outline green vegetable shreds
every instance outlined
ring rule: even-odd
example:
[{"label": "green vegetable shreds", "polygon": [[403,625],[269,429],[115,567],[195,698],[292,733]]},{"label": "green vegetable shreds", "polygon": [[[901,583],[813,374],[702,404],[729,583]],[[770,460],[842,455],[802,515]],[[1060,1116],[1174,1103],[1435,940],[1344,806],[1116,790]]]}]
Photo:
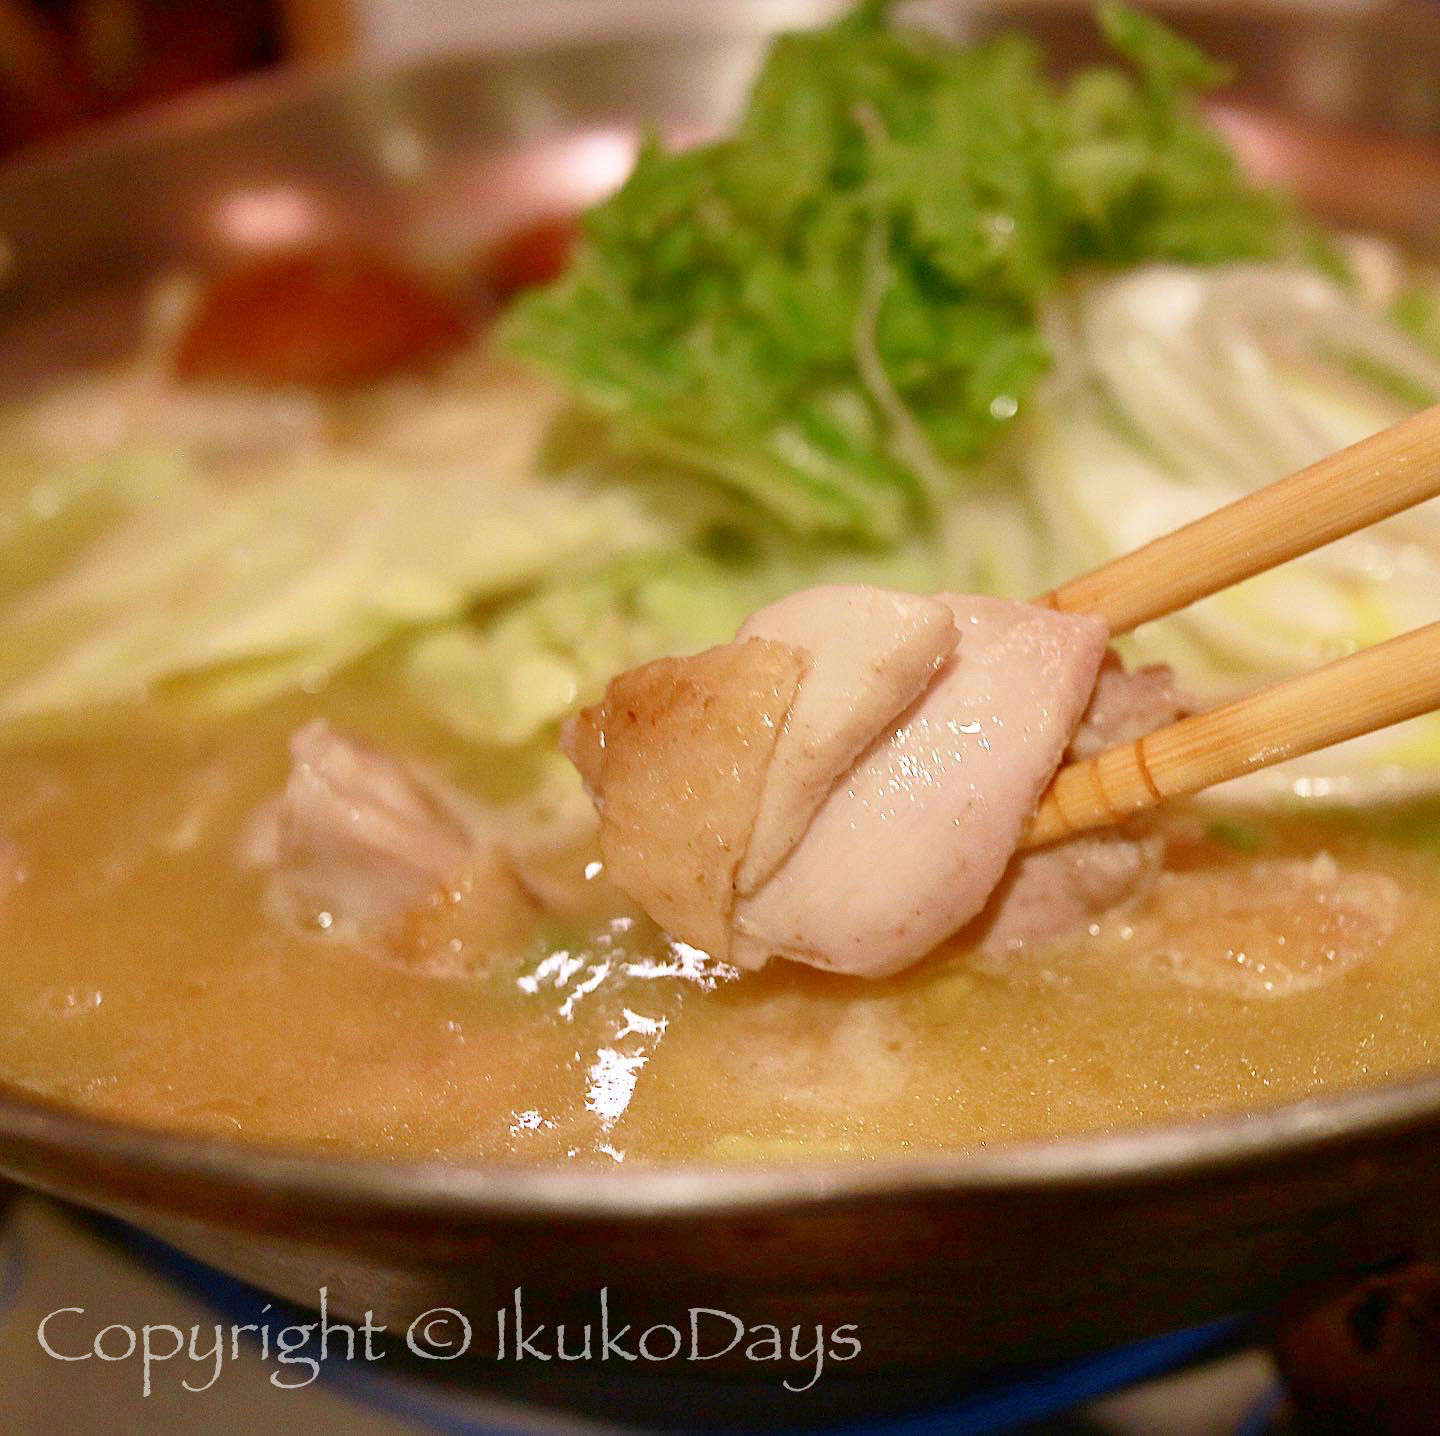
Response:
[{"label": "green vegetable shreds", "polygon": [[1069,270],[1158,259],[1203,263],[1273,255],[1287,227],[1281,205],[1245,182],[1231,153],[1197,113],[1193,96],[1223,77],[1205,55],[1152,19],[1112,4],[1098,12],[1104,34],[1131,67],[1082,71],[1062,87],[1048,80],[1034,46],[1014,34],[966,48],[924,31],[891,27],[887,3],[867,3],[830,28],[784,37],[774,47],[731,139],[674,153],[649,140],[625,188],[585,217],[585,240],[570,272],[518,304],[505,328],[509,347],[564,381],[584,406],[609,416],[624,443],[690,465],[744,491],[793,528],[890,543],[925,520],[934,502],[1010,421],[1050,360],[1039,322],[1040,305]]}]

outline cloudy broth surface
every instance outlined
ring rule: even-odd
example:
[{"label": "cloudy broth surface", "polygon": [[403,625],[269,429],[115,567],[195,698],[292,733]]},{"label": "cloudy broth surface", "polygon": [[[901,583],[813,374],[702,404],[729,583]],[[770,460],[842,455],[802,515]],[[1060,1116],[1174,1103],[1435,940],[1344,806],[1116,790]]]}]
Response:
[{"label": "cloudy broth surface", "polygon": [[[65,1104],[147,1125],[355,1153],[476,1160],[633,1162],[843,1154],[870,1157],[1114,1129],[1272,1104],[1420,1072],[1432,1067],[1440,1031],[1440,897],[1421,821],[1181,814],[1184,892],[1107,918],[1079,937],[999,959],[943,950],[902,977],[866,984],[780,963],[742,975],[667,939],[607,886],[584,842],[559,861],[595,875],[590,915],[540,921],[533,941],[478,971],[443,978],[323,934],[283,930],[265,917],[261,879],[234,856],[247,816],[284,781],[287,733],[317,711],[443,766],[475,790],[502,794],[514,776],[397,704],[393,695],[356,683],[237,722],[111,724],[105,737],[32,746],[0,756],[0,822],[24,855],[23,877],[0,909],[7,977],[0,994],[0,1080]],[[1246,912],[1246,894],[1323,853],[1345,874],[1390,878],[1402,904],[1395,932],[1312,984],[1267,990],[1267,973],[1303,947],[1312,965],[1356,938],[1346,917],[1316,935],[1304,910]],[[1195,955],[1195,911],[1219,916]]]}]

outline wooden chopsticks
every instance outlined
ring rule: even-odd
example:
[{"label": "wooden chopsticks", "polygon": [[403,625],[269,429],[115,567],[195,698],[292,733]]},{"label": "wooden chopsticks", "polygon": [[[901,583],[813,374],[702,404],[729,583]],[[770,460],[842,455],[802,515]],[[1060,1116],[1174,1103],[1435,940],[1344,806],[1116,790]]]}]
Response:
[{"label": "wooden chopsticks", "polygon": [[1105,618],[1114,637],[1440,494],[1440,406],[1435,406],[1149,543],[1033,601],[1063,611],[1092,612]]},{"label": "wooden chopsticks", "polygon": [[1106,750],[1095,758],[1060,769],[1022,839],[1022,849],[1042,845],[1074,832],[1118,822],[1139,811],[1244,774],[1440,708],[1440,625],[1439,621],[1222,706],[1166,726],[1137,741]]},{"label": "wooden chopsticks", "polygon": [[[1440,708],[1440,623],[1435,623],[1164,728],[1060,770],[1021,839],[1022,850],[1046,844],[1069,834],[1115,823],[1164,801]],[[1117,635],[1440,494],[1440,410],[1439,405],[1212,513],[1035,600],[1059,610],[1097,612]]]}]

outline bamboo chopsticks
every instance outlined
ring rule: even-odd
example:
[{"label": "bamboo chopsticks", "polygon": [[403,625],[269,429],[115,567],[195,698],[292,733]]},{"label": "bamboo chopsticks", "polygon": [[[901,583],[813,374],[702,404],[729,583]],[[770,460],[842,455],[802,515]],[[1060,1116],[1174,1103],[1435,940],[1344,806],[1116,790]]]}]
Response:
[{"label": "bamboo chopsticks", "polygon": [[[1021,849],[1042,845],[1072,833],[1112,824],[1164,801],[1440,708],[1440,623],[1435,623],[1147,735],[1060,770],[1021,839]],[[1097,612],[1117,635],[1440,494],[1440,410],[1439,405],[1212,513],[1035,600],[1056,609]]]},{"label": "bamboo chopsticks", "polygon": [[1440,494],[1440,406],[1435,406],[1149,543],[1033,601],[1063,611],[1092,612],[1105,618],[1114,637]]},{"label": "bamboo chopsticks", "polygon": [[1106,750],[1095,758],[1060,769],[1022,839],[1022,847],[1038,846],[1077,831],[1113,823],[1170,798],[1190,794],[1214,784],[1440,708],[1440,625],[1439,621],[1209,711],[1176,722],[1134,742]]}]

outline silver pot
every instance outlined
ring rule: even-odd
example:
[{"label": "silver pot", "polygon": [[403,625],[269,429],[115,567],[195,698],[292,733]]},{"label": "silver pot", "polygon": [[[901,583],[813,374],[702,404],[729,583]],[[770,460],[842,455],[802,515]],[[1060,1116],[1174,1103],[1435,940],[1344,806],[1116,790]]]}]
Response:
[{"label": "silver pot", "polygon": [[[809,1399],[885,1405],[1008,1364],[1057,1358],[1228,1313],[1262,1309],[1296,1286],[1436,1245],[1440,1222],[1440,1078],[1243,1116],[1133,1133],[882,1163],[597,1171],[354,1161],[153,1132],[84,1117],[14,1093],[0,1096],[0,1173],[128,1220],[210,1263],[303,1304],[327,1286],[332,1311],[403,1327],[428,1307],[458,1307],[487,1322],[518,1285],[535,1320],[593,1323],[599,1290],[636,1330],[702,1306],[777,1325],[858,1326],[862,1353]],[[278,238],[377,238],[433,255],[462,254],[527,218],[584,202],[616,178],[637,120],[691,135],[723,127],[773,30],[830,11],[824,4],[672,4],[534,6],[501,21],[478,53],[403,68],[263,79],[113,129],[95,141],[24,164],[0,181],[0,225],[10,260],[0,291],[4,383],[13,389],[60,363],[96,357],[131,342],[143,283],[166,265],[209,263]],[[1339,220],[1389,230],[1423,246],[1440,242],[1440,15],[1404,9],[1320,15],[1188,6],[1181,24],[1239,69],[1222,114],[1249,158]],[[1086,17],[1071,9],[938,6],[938,21],[966,31],[1022,22],[1074,57],[1093,44]],[[612,1407],[620,1398],[614,1369],[543,1373],[545,1391]],[[794,1419],[801,1408],[767,1371],[756,1410]],[[724,1359],[694,1376],[728,1372],[743,1388],[754,1370]],[[635,1388],[666,1367],[639,1362],[619,1383]]]}]

